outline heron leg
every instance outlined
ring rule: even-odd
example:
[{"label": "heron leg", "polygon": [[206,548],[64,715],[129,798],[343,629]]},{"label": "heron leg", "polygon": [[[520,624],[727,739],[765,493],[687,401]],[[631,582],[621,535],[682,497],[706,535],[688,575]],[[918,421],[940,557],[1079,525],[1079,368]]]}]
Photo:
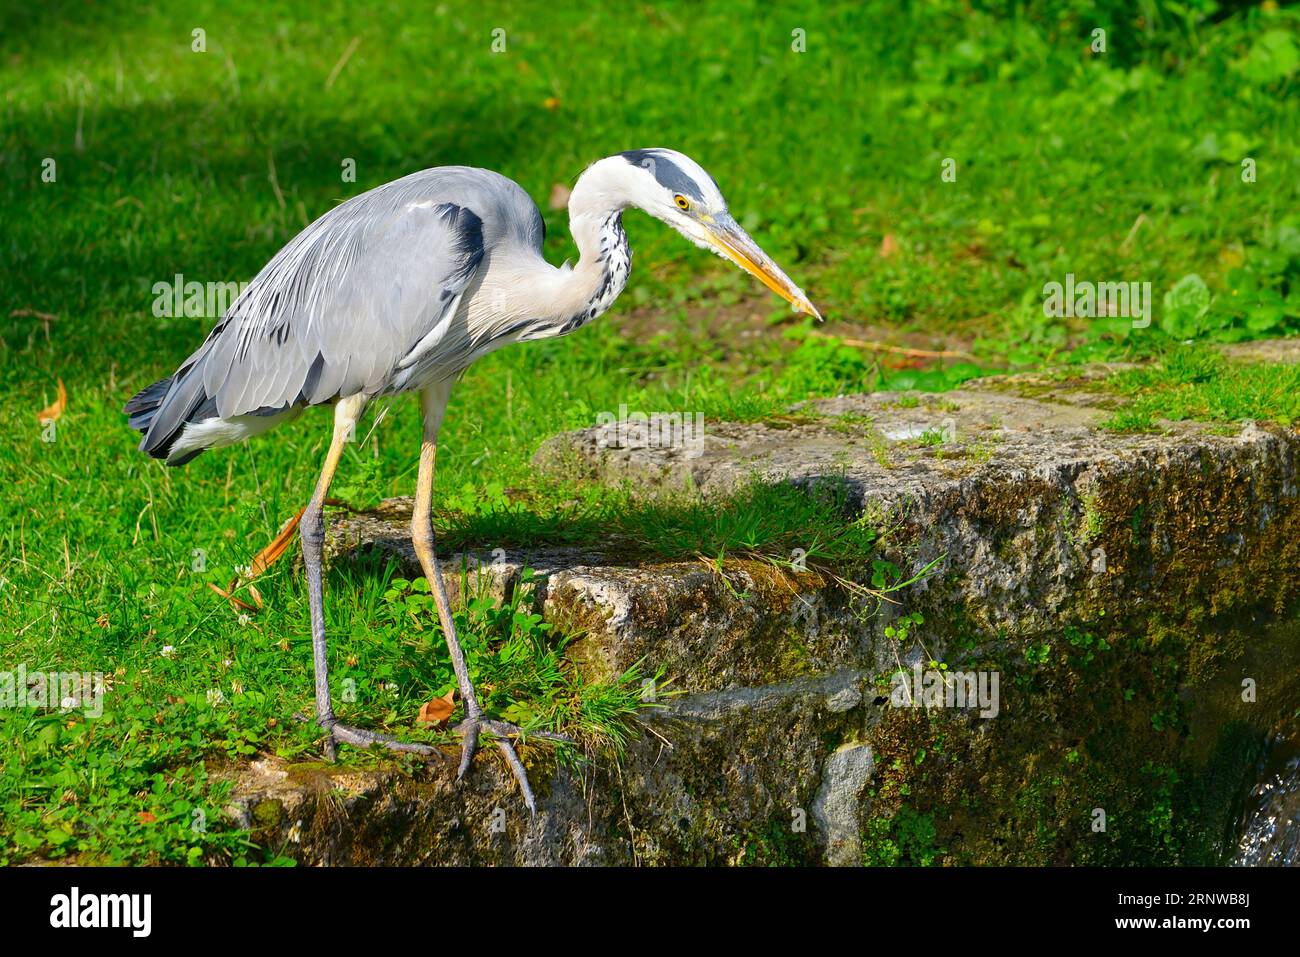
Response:
[{"label": "heron leg", "polygon": [[[412,519],[412,539],[415,551],[426,579],[430,584],[466,715],[456,729],[462,738],[462,753],[457,778],[464,778],[478,747],[480,731],[490,732],[518,782],[528,809],[536,814],[536,802],[524,767],[510,739],[525,737],[525,732],[513,724],[489,719],[485,716],[470,678],[464,655],[459,643],[436,552],[432,523],[432,496],[435,470],[436,440],[449,388],[435,388],[425,393],[425,433],[422,445]],[[529,732],[530,736],[556,741],[569,741],[564,736],[545,732]]]},{"label": "heron leg", "polygon": [[334,432],[316,488],[301,518],[299,530],[307,578],[311,619],[317,723],[328,733],[325,746],[326,757],[332,762],[337,756],[337,744],[341,742],[364,748],[379,743],[392,750],[429,754],[437,750],[428,745],[403,742],[389,736],[339,723],[333,714],[329,688],[327,646],[323,607],[322,561],[324,538],[324,503],[343,450],[364,407],[364,399],[354,397],[342,400],[336,405]]}]

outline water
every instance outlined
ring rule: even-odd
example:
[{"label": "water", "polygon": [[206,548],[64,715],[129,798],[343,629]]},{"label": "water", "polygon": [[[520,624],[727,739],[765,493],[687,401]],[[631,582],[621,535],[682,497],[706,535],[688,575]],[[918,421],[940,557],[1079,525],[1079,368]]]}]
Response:
[{"label": "water", "polygon": [[1265,760],[1258,782],[1247,797],[1231,862],[1235,866],[1300,866],[1300,729],[1275,736]]}]

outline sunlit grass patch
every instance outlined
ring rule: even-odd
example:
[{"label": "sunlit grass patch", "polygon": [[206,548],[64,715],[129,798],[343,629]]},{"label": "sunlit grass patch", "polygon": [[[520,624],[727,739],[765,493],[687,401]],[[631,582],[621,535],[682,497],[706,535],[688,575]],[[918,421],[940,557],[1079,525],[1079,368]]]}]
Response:
[{"label": "sunlit grass patch", "polygon": [[870,561],[879,536],[875,526],[849,515],[847,485],[831,476],[811,489],[784,482],[752,482],[730,496],[705,500],[692,496],[669,496],[642,503],[617,518],[622,533],[651,553],[666,558],[706,558],[722,560],[728,557],[763,558],[786,564],[796,552],[808,560],[838,567],[858,567]]},{"label": "sunlit grass patch", "polygon": [[1249,420],[1289,425],[1300,421],[1300,364],[1234,362],[1208,347],[1191,345],[1170,347],[1156,363],[1116,374],[1105,387],[1132,400],[1108,419],[1104,427],[1120,431],[1149,431],[1159,427],[1159,422],[1191,420],[1237,423]]}]

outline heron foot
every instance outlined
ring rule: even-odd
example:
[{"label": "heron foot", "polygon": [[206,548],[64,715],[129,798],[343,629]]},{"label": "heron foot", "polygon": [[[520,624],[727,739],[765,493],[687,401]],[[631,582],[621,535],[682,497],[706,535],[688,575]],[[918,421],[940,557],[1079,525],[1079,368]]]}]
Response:
[{"label": "heron foot", "polygon": [[405,742],[391,736],[365,729],[350,726],[331,721],[325,725],[328,736],[325,743],[325,756],[331,763],[337,759],[337,747],[340,742],[364,749],[377,745],[393,751],[429,755],[443,753],[433,746],[419,743]]},{"label": "heron foot", "polygon": [[479,745],[479,736],[482,731],[493,735],[494,742],[505,758],[519,784],[525,803],[531,813],[536,814],[536,801],[528,779],[527,773],[510,739],[524,739],[532,737],[559,743],[572,743],[572,739],[556,733],[539,731],[527,732],[515,725],[480,716],[467,718],[453,729],[462,739],[462,756],[458,771],[458,779],[462,779],[467,772]]}]

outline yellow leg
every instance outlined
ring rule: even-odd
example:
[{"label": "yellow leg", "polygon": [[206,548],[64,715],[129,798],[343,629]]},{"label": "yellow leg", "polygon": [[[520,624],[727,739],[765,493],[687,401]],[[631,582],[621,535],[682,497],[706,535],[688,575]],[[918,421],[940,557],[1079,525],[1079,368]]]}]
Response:
[{"label": "yellow leg", "polygon": [[307,576],[311,616],[317,721],[327,733],[326,754],[331,761],[335,758],[338,741],[365,748],[378,743],[392,750],[430,754],[437,750],[429,746],[403,742],[386,735],[340,724],[333,714],[329,691],[327,645],[323,609],[322,557],[324,538],[323,507],[330,485],[338,467],[344,446],[351,438],[357,422],[365,406],[365,399],[359,395],[340,401],[335,408],[334,431],[321,474],[311,499],[304,511],[299,528]]},{"label": "yellow leg", "polygon": [[[469,767],[477,747],[480,729],[495,734],[495,742],[516,777],[529,810],[535,813],[536,804],[525,770],[510,740],[522,736],[524,732],[516,726],[486,718],[478,701],[458,639],[436,552],[431,518],[437,438],[450,390],[450,382],[430,387],[423,396],[425,422],[412,520],[412,540],[417,557],[433,593],[441,624],[464,705],[466,717],[457,730],[463,736],[462,755],[458,775],[463,777]],[[563,736],[534,731],[535,736],[551,740],[566,741]]]},{"label": "yellow leg", "polygon": [[302,515],[299,528],[308,584],[312,628],[317,720],[328,731],[334,720],[329,692],[327,650],[323,611],[322,557],[324,538],[323,507],[331,484],[340,462],[344,446],[351,436],[364,405],[344,400],[336,406],[333,434],[321,473],[312,496]]}]

